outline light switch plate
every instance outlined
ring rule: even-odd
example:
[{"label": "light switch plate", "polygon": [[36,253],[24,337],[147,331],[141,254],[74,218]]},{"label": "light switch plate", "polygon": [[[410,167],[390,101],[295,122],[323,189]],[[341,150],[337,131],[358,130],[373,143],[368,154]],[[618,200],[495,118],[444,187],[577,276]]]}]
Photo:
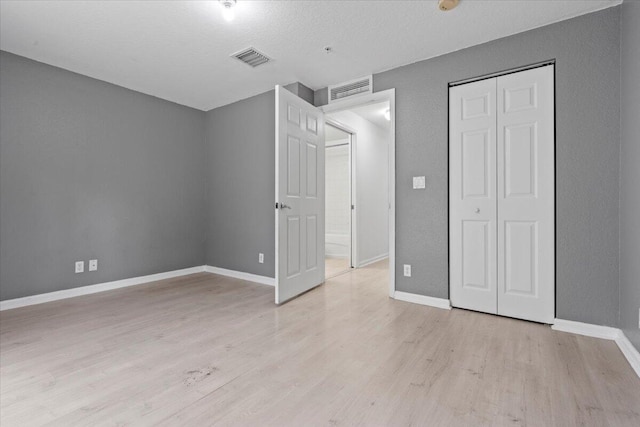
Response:
[{"label": "light switch plate", "polygon": [[426,185],[426,181],[425,176],[416,176],[414,177],[413,178],[413,189],[425,189]]},{"label": "light switch plate", "polygon": [[93,260],[89,260],[89,271],[96,271],[98,266],[98,260],[96,259],[91,259]]}]

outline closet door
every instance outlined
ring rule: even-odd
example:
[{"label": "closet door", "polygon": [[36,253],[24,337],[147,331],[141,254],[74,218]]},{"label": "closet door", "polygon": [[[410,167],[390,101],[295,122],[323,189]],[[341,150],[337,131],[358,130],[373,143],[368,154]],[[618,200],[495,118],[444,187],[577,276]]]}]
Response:
[{"label": "closet door", "polygon": [[449,158],[450,270],[450,285],[451,301],[453,306],[497,314],[497,291],[496,200],[496,78],[450,88],[449,97],[450,137]]},{"label": "closet door", "polygon": [[498,314],[545,323],[553,323],[555,308],[554,185],[554,98],[553,65],[502,76],[497,79],[498,101],[497,122],[498,218]]}]

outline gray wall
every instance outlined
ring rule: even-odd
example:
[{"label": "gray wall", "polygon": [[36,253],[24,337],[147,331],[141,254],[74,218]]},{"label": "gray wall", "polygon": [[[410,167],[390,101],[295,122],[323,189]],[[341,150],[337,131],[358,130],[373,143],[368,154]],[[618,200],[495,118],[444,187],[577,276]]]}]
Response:
[{"label": "gray wall", "polygon": [[296,82],[283,86],[288,90],[307,102],[314,105],[314,91],[300,82]]},{"label": "gray wall", "polygon": [[[396,200],[396,285],[398,290],[448,299],[447,107],[448,82],[556,58],[557,138],[556,142],[557,228],[557,317],[596,324],[617,325],[619,308],[619,245],[620,91],[619,8],[612,8],[374,75],[375,91],[396,88],[396,165],[397,177]],[[273,96],[271,92],[211,111],[208,116],[210,173],[209,177],[210,215],[207,261],[211,265],[273,276],[273,162],[260,161],[258,157],[273,159]],[[415,175],[427,175],[427,190],[419,192],[411,191],[411,177]],[[413,265],[412,278],[402,277],[400,266],[406,263]],[[318,90],[314,96],[317,106],[326,102],[326,91]],[[264,250],[268,257],[264,266],[257,264],[257,253]],[[223,178],[239,182],[228,187],[216,182]],[[215,200],[227,200],[228,205],[218,207],[214,214]],[[256,224],[259,235],[246,230],[247,224]],[[239,152],[232,146],[239,145],[245,148]],[[256,155],[246,158],[249,151]]]},{"label": "gray wall", "polygon": [[[4,52],[0,53],[0,300],[9,299],[200,265],[204,263],[204,158],[204,113]],[[74,261],[99,259],[98,271],[79,274],[74,274]]]},{"label": "gray wall", "polygon": [[[208,204],[206,264],[213,266],[271,277],[275,277],[275,142],[275,91],[269,92],[212,110],[206,114],[207,130],[207,195]],[[266,255],[264,264],[257,263],[260,251]]]},{"label": "gray wall", "polygon": [[[447,129],[448,83],[453,81],[556,58],[556,213],[557,217],[556,314],[558,318],[605,325],[616,325],[618,321],[618,249],[619,114],[620,105],[619,90],[620,57],[619,50],[619,7],[565,21],[382,73],[374,75],[375,91],[396,88],[396,166],[397,170],[396,209],[396,285],[398,290],[444,298],[448,298]],[[427,191],[411,191],[412,175],[426,175]],[[402,276],[402,264],[413,264],[411,279]]]},{"label": "gray wall", "polygon": [[[206,263],[210,265],[274,277],[274,91],[203,113],[4,53],[2,59],[0,212],[2,300],[16,297]],[[619,212],[620,136],[620,11],[617,7],[374,75],[375,91],[396,87],[397,264],[413,264],[413,278],[396,277],[398,290],[448,298],[447,235],[447,82],[554,58],[556,62],[557,134],[557,317],[597,324],[618,325],[620,296],[637,295],[637,269],[623,259],[623,293],[619,292],[619,221],[629,228],[627,216],[637,214],[637,198],[624,182],[637,181],[632,159],[626,164],[623,151],[623,210]],[[100,272],[73,275],[73,260],[99,258]],[[410,189],[412,175],[427,175],[427,191],[415,192]],[[623,247],[623,257],[636,254],[631,232]],[[621,76],[633,82],[638,69],[626,64]],[[625,132],[637,135],[635,120],[626,120]],[[626,24],[622,39],[637,36],[631,24]],[[625,325],[634,321],[633,305],[623,316]],[[633,118],[635,101],[623,102],[623,106]],[[316,91],[316,104],[325,103],[327,93]],[[258,264],[258,252],[265,252],[265,264]],[[624,142],[625,151],[635,147]]]},{"label": "gray wall", "polygon": [[620,196],[620,325],[626,335],[639,351],[640,349],[640,329],[638,329],[638,312],[640,304],[640,226],[637,222],[640,218],[640,48],[640,3],[627,1],[622,5],[621,14],[621,169]]}]

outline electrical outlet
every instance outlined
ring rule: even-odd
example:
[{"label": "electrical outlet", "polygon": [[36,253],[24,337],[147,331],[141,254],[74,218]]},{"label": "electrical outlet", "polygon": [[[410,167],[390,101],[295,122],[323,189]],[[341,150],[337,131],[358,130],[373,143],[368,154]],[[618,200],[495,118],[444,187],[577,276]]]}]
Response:
[{"label": "electrical outlet", "polygon": [[411,265],[405,264],[404,267],[404,276],[407,277],[411,277]]},{"label": "electrical outlet", "polygon": [[76,261],[75,264],[75,273],[83,273],[84,271],[84,261]]},{"label": "electrical outlet", "polygon": [[96,259],[91,259],[93,260],[89,260],[89,271],[96,271],[98,267],[98,260]]},{"label": "electrical outlet", "polygon": [[259,263],[264,263],[264,255],[263,253],[259,253]]}]

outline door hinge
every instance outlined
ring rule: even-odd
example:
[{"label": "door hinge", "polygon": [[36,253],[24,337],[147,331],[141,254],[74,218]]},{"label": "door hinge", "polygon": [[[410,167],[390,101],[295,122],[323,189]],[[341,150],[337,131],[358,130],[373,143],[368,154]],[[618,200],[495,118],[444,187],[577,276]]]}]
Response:
[{"label": "door hinge", "polygon": [[352,204],[351,206],[351,210],[355,210],[355,205]]}]

